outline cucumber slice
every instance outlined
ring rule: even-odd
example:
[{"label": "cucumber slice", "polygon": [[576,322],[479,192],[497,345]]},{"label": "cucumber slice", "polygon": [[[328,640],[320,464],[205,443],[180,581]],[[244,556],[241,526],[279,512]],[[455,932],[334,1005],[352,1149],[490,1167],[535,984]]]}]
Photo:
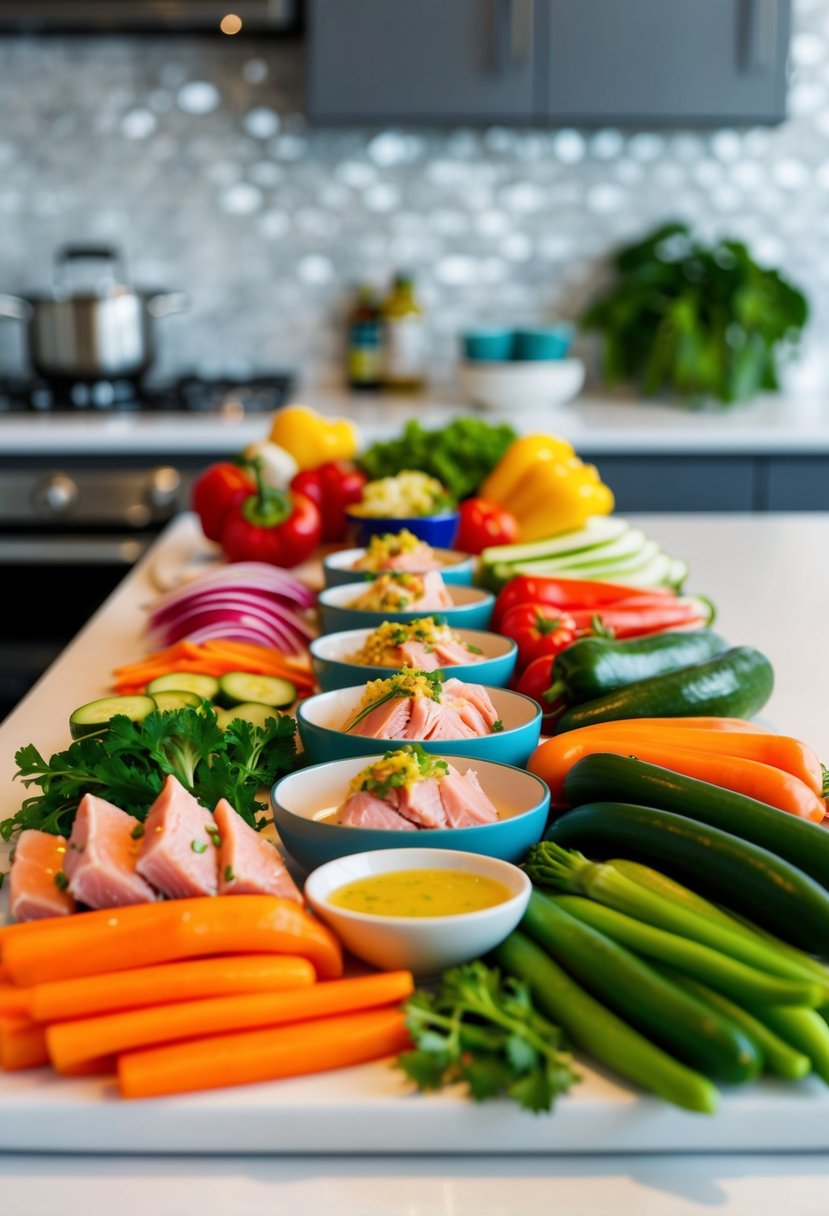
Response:
[{"label": "cucumber slice", "polygon": [[219,691],[219,680],[211,676],[195,673],[170,672],[155,679],[148,684],[146,690],[149,695],[154,696],[156,692],[169,691],[181,692],[186,691],[193,692],[201,699],[212,701],[217,695]]},{"label": "cucumber slice", "polygon": [[297,692],[295,685],[284,679],[272,676],[237,671],[228,673],[220,678],[218,699],[223,706],[230,707],[241,704],[254,703],[278,707],[284,707],[292,704],[296,698]]},{"label": "cucumber slice", "polygon": [[226,729],[234,720],[239,719],[263,729],[268,719],[277,718],[282,711],[268,705],[250,702],[237,705],[231,708],[217,710],[217,723],[221,729]]},{"label": "cucumber slice", "polygon": [[669,560],[669,569],[666,578],[666,584],[677,590],[681,590],[683,584],[689,573],[689,568],[686,562],[681,559],[674,558]]},{"label": "cucumber slice", "polygon": [[69,720],[71,739],[77,739],[104,730],[112,717],[121,714],[125,715],[138,724],[156,709],[156,702],[151,696],[141,694],[126,696],[112,696],[98,699],[77,708],[71,713]]},{"label": "cucumber slice", "polygon": [[531,565],[537,573],[566,573],[571,570],[576,571],[584,568],[627,559],[638,559],[640,554],[647,553],[650,557],[658,551],[658,545],[653,541],[649,541],[641,531],[630,529],[615,541],[599,547],[573,554],[568,554],[527,563],[521,563],[522,568]]},{"label": "cucumber slice", "polygon": [[518,562],[531,561],[593,549],[619,539],[630,528],[626,520],[615,517],[594,517],[584,528],[578,531],[565,533],[540,541],[524,544],[491,547],[484,550],[480,557],[485,566],[493,566],[501,563],[512,564]]},{"label": "cucumber slice", "polygon": [[162,712],[173,711],[185,708],[200,708],[204,699],[195,692],[181,689],[156,691],[153,696],[157,709]]}]

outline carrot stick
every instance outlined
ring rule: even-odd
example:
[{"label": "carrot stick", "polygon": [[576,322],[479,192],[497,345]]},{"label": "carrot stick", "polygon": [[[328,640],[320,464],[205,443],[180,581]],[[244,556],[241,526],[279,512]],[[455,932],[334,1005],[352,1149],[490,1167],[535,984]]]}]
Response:
[{"label": "carrot stick", "polygon": [[312,986],[316,979],[313,967],[307,959],[288,955],[241,955],[201,959],[46,983],[14,991],[29,994],[27,1014],[38,1022],[51,1022],[119,1010],[226,995],[261,992],[274,992]]},{"label": "carrot stick", "polygon": [[209,1037],[170,1046],[123,1054],[118,1061],[118,1085],[124,1098],[150,1097],[230,1086],[331,1070],[393,1055],[410,1045],[403,1012],[396,1008],[381,1008],[277,1028]]},{"label": "carrot stick", "polygon": [[320,978],[331,979],[342,974],[342,951],[334,935],[293,900],[257,895],[220,895],[137,905],[53,919],[3,942],[3,960],[14,983],[26,985],[217,954],[240,953],[269,953],[299,955],[310,960]]},{"label": "carrot stick", "polygon": [[59,1071],[88,1059],[151,1045],[221,1033],[308,1020],[359,1010],[399,1003],[413,992],[413,981],[410,972],[399,971],[329,982],[293,992],[249,994],[169,1004],[50,1024],[45,1030],[50,1059]]},{"label": "carrot stick", "polygon": [[7,1071],[15,1071],[42,1066],[49,1061],[44,1027],[24,1017],[4,1016],[0,1017],[0,1067]]},{"label": "carrot stick", "polygon": [[19,987],[10,983],[0,983],[0,1015],[7,1015],[31,1017],[31,995],[33,991],[29,988]]}]

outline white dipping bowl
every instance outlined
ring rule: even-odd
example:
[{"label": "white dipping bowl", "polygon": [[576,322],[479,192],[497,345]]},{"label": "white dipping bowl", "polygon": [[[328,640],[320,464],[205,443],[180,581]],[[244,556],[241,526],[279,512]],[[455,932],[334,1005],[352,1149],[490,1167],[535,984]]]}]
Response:
[{"label": "white dipping bowl", "polygon": [[475,361],[460,364],[459,371],[460,384],[466,396],[480,406],[509,413],[517,413],[543,409],[565,404],[578,394],[584,383],[585,367],[581,360],[574,358],[544,361],[511,361],[502,363]]},{"label": "white dipping bowl", "polygon": [[[526,909],[532,886],[526,874],[511,863],[477,854],[428,848],[408,848],[373,851],[343,856],[316,869],[305,882],[305,896],[313,909],[333,930],[352,954],[382,969],[407,969],[419,976],[433,976],[448,967],[479,958],[500,944],[518,925]],[[345,884],[378,874],[415,869],[441,869],[469,871],[502,882],[512,893],[511,898],[491,908],[441,917],[402,917],[354,912],[329,903],[329,895]]]}]

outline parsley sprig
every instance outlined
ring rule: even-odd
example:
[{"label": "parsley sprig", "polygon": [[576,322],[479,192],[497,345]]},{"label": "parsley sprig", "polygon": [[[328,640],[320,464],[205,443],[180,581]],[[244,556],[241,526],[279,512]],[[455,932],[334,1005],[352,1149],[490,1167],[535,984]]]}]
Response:
[{"label": "parsley sprig", "polygon": [[205,703],[202,707],[151,713],[138,725],[122,714],[112,718],[105,730],[76,741],[46,761],[33,743],[16,752],[17,776],[27,788],[37,786],[40,792],[25,799],[18,813],[0,823],[0,836],[7,841],[16,831],[31,828],[68,836],[81,798],[88,792],[103,797],[142,820],[163,786],[166,776],[172,774],[205,806],[212,809],[223,796],[251,826],[262,827],[266,803],[259,800],[260,791],[269,787],[278,776],[294,767],[296,751],[294,719],[275,712],[262,729],[237,718],[224,730],[219,729],[214,711]]},{"label": "parsley sprig", "polygon": [[512,977],[502,978],[499,972],[478,961],[444,972],[437,992],[417,991],[405,1004],[407,1023],[415,1048],[398,1056],[398,1064],[420,1090],[433,1090],[457,1082],[465,1083],[470,1095],[476,1102],[505,1095],[532,1112],[552,1110],[556,1097],[579,1079],[571,1066],[569,1056],[561,1050],[561,1031],[534,1009],[528,987]]}]

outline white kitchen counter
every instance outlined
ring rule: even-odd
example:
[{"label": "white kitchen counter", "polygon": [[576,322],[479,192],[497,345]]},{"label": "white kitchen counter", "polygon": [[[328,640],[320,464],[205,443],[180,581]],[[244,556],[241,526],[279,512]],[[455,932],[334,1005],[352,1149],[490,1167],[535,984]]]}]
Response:
[{"label": "white kitchen counter", "polygon": [[[428,393],[422,396],[355,395],[333,388],[298,394],[300,400],[331,415],[346,415],[358,423],[367,442],[397,434],[411,415],[429,426],[438,426],[460,413],[478,412],[490,421],[508,420],[520,431],[552,430],[571,440],[577,448],[596,455],[661,453],[690,454],[829,454],[829,399],[769,396],[732,407],[696,409],[631,399],[584,396],[562,407],[541,412],[503,414],[480,411],[448,393]],[[154,454],[161,458],[187,454],[208,456],[232,452],[264,436],[269,426],[267,416],[144,414],[59,414],[47,415],[0,414],[0,457],[19,455],[53,456]]]},{"label": "white kitchen counter", "polygon": [[[376,1154],[368,1157],[132,1157],[9,1153],[0,1157],[2,1210],[45,1216],[82,1208],[86,1216],[146,1216],[216,1216],[293,1211],[314,1214],[334,1210],[341,1216],[547,1216],[553,1210],[575,1216],[698,1216],[714,1208],[725,1216],[825,1215],[829,1165],[826,1155],[788,1154],[557,1156],[378,1156],[379,1143],[365,1145]],[[823,607],[829,600],[829,514],[792,516],[650,516],[643,522],[650,534],[691,565],[690,588],[709,594],[720,607],[718,627],[733,642],[754,644],[769,654],[777,672],[777,686],[764,715],[782,730],[807,738],[825,758],[829,753],[829,718],[824,707],[829,678],[829,648],[823,638]],[[31,740],[46,752],[66,744],[68,714],[75,705],[106,691],[110,667],[139,655],[143,607],[153,590],[151,573],[155,559],[186,549],[195,532],[190,518],[176,522],[147,559],[133,572],[0,729],[0,816],[15,811],[22,791],[12,780],[14,749]]]}]

